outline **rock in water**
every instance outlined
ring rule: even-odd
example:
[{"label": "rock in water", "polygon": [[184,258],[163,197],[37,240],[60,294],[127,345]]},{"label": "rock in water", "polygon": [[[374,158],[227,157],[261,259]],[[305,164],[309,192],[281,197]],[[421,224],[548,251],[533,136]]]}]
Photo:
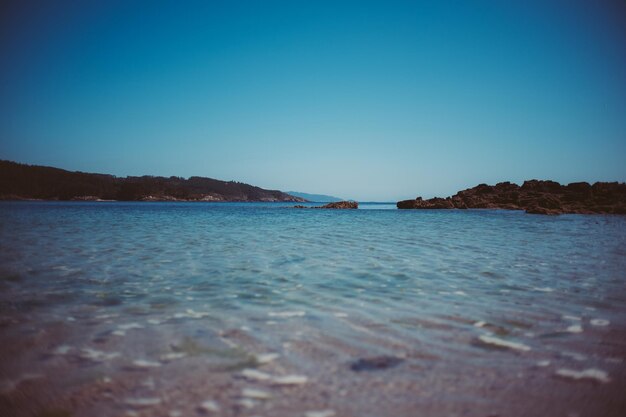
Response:
[{"label": "rock in water", "polygon": [[357,372],[364,371],[371,371],[382,370],[390,368],[398,365],[404,361],[403,359],[397,357],[391,356],[376,356],[378,357],[365,358],[361,358],[354,362],[350,365],[350,369]]},{"label": "rock in water", "polygon": [[328,209],[357,209],[358,207],[358,203],[354,201],[339,201],[341,202],[337,202],[329,203],[323,206],[321,206],[321,208]]},{"label": "rock in water", "polygon": [[304,209],[305,208],[329,209],[358,209],[358,203],[354,201],[340,201],[336,202],[329,203],[319,207],[310,207],[299,205],[294,206],[294,208]]},{"label": "rock in water", "polygon": [[431,199],[427,200],[423,200],[422,197],[418,197],[414,200],[409,200],[401,201],[397,203],[397,208],[402,209],[451,209],[455,208],[454,204],[452,203],[450,199],[436,198]]},{"label": "rock in water", "polygon": [[494,186],[481,184],[473,188],[460,191],[453,196],[445,198],[435,198],[424,200],[419,196],[414,200],[406,200],[397,202],[397,209],[494,209],[523,210],[531,214],[556,215],[564,213],[597,214],[626,214],[626,183],[616,183],[598,182],[592,185],[583,182],[570,184],[565,186],[553,181],[530,180],[524,182],[522,186],[506,182],[499,183]]}]

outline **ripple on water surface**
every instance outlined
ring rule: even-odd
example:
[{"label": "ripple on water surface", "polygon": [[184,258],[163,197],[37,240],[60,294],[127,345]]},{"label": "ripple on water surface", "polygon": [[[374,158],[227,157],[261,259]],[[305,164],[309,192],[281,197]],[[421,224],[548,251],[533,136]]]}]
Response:
[{"label": "ripple on water surface", "polygon": [[576,216],[542,217],[502,211],[416,211],[376,210],[352,211],[292,210],[280,204],[1,203],[0,208],[0,384],[0,414],[19,415],[60,411],[76,415],[144,414],[157,409],[163,415],[193,415],[199,413],[281,415],[385,415],[410,416],[418,406],[424,415],[528,415],[529,406],[537,412],[619,415],[625,383],[626,321],[626,218],[613,216]]}]

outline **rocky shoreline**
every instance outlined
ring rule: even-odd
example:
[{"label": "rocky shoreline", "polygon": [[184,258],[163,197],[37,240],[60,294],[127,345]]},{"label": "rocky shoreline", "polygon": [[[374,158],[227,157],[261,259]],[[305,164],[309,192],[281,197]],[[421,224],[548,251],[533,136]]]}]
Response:
[{"label": "rocky shoreline", "polygon": [[585,182],[580,182],[563,185],[553,181],[535,180],[524,181],[522,186],[508,182],[502,182],[492,186],[485,184],[461,191],[453,196],[445,198],[437,197],[425,200],[419,197],[413,200],[404,200],[397,203],[397,209],[492,209],[523,210],[527,213],[548,215],[569,214],[626,214],[626,184],[615,182],[597,182],[592,185]]}]

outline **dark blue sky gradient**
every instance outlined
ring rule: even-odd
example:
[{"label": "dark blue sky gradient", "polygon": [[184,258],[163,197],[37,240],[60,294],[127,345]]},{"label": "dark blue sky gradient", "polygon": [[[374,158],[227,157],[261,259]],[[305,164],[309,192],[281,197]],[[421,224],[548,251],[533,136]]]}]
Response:
[{"label": "dark blue sky gradient", "polygon": [[626,180],[626,1],[429,1],[399,2],[287,1],[283,2],[33,1],[3,1],[0,14],[0,158],[77,170],[125,175],[197,175],[248,182],[262,187],[330,194],[362,200],[385,200],[449,194],[478,183],[543,178],[561,181]]}]

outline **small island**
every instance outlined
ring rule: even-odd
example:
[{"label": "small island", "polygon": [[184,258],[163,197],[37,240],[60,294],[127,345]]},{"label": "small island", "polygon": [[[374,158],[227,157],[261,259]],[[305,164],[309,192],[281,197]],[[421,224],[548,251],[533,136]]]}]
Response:
[{"label": "small island", "polygon": [[545,180],[529,180],[524,182],[522,186],[508,182],[502,182],[493,186],[482,184],[472,188],[460,191],[452,197],[442,198],[437,197],[425,200],[419,197],[413,200],[404,200],[397,203],[397,209],[492,209],[523,210],[527,213],[534,214],[554,215],[563,214],[626,214],[626,184],[615,182],[597,182],[592,185],[586,182],[571,183],[567,185],[562,185],[557,182]]}]

